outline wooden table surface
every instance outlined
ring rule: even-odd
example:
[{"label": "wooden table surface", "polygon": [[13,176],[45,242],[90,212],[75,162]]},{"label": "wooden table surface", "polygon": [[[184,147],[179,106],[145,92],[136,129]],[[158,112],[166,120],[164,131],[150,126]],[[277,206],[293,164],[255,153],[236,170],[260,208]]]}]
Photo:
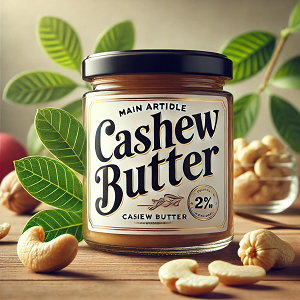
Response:
[{"label": "wooden table surface", "polygon": [[[2,207],[0,207],[0,223],[8,222],[12,226],[8,235],[0,241],[0,299],[103,299],[107,300],[114,299],[137,299],[150,300],[187,299],[192,298],[171,292],[161,284],[158,278],[158,270],[161,265],[171,259],[170,257],[156,257],[128,256],[105,253],[90,248],[84,241],[80,243],[78,253],[75,259],[69,266],[62,270],[51,274],[38,274],[26,269],[19,260],[17,254],[17,242],[24,226],[30,216],[26,215],[18,216]],[[281,238],[292,245],[296,253],[296,257],[292,265],[287,269],[269,271],[264,279],[255,285],[240,287],[228,287],[220,283],[212,293],[198,297],[202,299],[270,299],[274,300],[281,299],[291,300],[300,298],[300,230],[276,229],[235,216],[235,236],[233,242],[226,248],[216,252],[200,254],[192,257],[199,262],[199,274],[208,275],[207,265],[214,260],[219,259],[241,265],[240,259],[237,255],[238,243],[246,232],[262,228],[269,228]],[[292,207],[280,214],[266,216],[272,219],[293,224],[300,224],[300,199],[299,195]],[[44,203],[39,208],[43,208]]]}]

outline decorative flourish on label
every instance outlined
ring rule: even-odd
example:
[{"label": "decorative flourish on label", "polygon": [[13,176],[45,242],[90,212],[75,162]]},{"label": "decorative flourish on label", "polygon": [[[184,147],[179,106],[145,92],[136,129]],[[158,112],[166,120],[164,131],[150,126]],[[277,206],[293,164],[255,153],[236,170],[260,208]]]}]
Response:
[{"label": "decorative flourish on label", "polygon": [[153,205],[148,207],[149,210],[154,210],[160,206],[166,207],[173,206],[179,206],[180,202],[184,197],[172,195],[173,194],[165,194],[164,197],[159,199],[160,200],[152,199]]}]

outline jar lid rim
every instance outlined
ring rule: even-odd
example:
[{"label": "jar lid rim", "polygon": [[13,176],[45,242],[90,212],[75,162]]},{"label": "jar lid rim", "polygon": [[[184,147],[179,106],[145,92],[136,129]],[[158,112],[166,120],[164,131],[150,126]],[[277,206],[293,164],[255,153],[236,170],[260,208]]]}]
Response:
[{"label": "jar lid rim", "polygon": [[223,76],[232,79],[232,61],[222,54],[218,53],[205,51],[187,50],[155,49],[147,49],[143,50],[133,50],[115,51],[96,53],[89,55],[82,63],[82,78],[87,81],[91,81],[94,76],[101,76],[127,74],[189,74],[213,76]]}]

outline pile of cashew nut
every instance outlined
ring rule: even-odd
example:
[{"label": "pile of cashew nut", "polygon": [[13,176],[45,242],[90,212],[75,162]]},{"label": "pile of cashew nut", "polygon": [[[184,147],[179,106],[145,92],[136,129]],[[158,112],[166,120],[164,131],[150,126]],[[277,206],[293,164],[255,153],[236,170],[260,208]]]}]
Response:
[{"label": "pile of cashew nut", "polygon": [[242,138],[234,139],[234,202],[237,204],[263,204],[273,200],[281,200],[286,198],[289,193],[291,182],[289,176],[291,176],[291,169],[290,165],[291,161],[290,155],[284,151],[284,146],[278,139],[271,135],[267,135],[261,140],[255,140],[248,144],[246,140]]},{"label": "pile of cashew nut", "polygon": [[214,261],[208,265],[208,269],[210,276],[197,274],[198,262],[193,259],[176,259],[167,262],[160,267],[159,274],[160,281],[168,288],[172,291],[182,294],[191,296],[192,295],[196,296],[211,293],[221,281],[225,285],[231,286],[246,285],[253,284],[261,280],[266,275],[266,271],[260,266],[248,265],[240,266],[219,260]]},{"label": "pile of cashew nut", "polygon": [[167,262],[160,267],[158,274],[161,282],[172,291],[186,295],[200,295],[212,292],[217,286],[219,282],[229,286],[247,285],[256,283],[262,279],[271,268],[280,269],[285,268],[292,264],[295,258],[295,252],[291,245],[281,239],[274,233],[266,229],[259,229],[245,234],[239,244],[238,255],[241,259],[243,266],[235,265],[225,261],[219,260],[215,260],[208,265],[208,269],[210,276],[197,274],[198,262],[192,259],[176,259]]}]

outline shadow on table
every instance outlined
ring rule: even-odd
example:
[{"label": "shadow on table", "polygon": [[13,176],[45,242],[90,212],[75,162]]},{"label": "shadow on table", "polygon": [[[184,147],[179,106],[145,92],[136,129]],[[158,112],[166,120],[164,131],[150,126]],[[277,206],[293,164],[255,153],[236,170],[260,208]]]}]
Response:
[{"label": "shadow on table", "polygon": [[279,215],[300,215],[300,207],[291,207],[289,208],[284,211],[279,213]]},{"label": "shadow on table", "polygon": [[207,299],[232,299],[236,298],[235,296],[228,294],[216,292],[211,292],[211,293],[203,295],[195,296],[191,296],[191,300],[192,298]]},{"label": "shadow on table", "polygon": [[2,241],[1,240],[0,245],[4,246],[7,245],[17,245],[18,241]]},{"label": "shadow on table", "polygon": [[243,289],[243,290],[260,291],[273,291],[281,289],[275,286],[270,286],[258,283],[256,284],[246,285],[236,286],[232,286],[229,288]]},{"label": "shadow on table", "polygon": [[290,266],[285,269],[271,269],[267,274],[268,278],[272,280],[282,280],[282,278],[287,281],[300,281],[300,274],[299,272],[300,266],[299,262],[293,262],[292,266]]},{"label": "shadow on table", "polygon": [[70,270],[61,270],[59,271],[47,274],[45,274],[43,275],[50,276],[54,276],[54,277],[63,279],[63,278],[67,279],[71,279],[76,280],[76,279],[81,280],[97,280],[102,279],[98,276],[91,274],[83,273]]},{"label": "shadow on table", "polygon": [[228,294],[216,292],[212,292],[206,295],[202,295],[197,297],[193,297],[193,298],[210,299],[233,299],[237,297],[231,294],[230,293],[230,289],[238,289],[256,291],[274,291],[279,290],[279,288],[272,286],[268,286],[261,284],[252,284],[254,285],[236,286],[228,286]]}]

